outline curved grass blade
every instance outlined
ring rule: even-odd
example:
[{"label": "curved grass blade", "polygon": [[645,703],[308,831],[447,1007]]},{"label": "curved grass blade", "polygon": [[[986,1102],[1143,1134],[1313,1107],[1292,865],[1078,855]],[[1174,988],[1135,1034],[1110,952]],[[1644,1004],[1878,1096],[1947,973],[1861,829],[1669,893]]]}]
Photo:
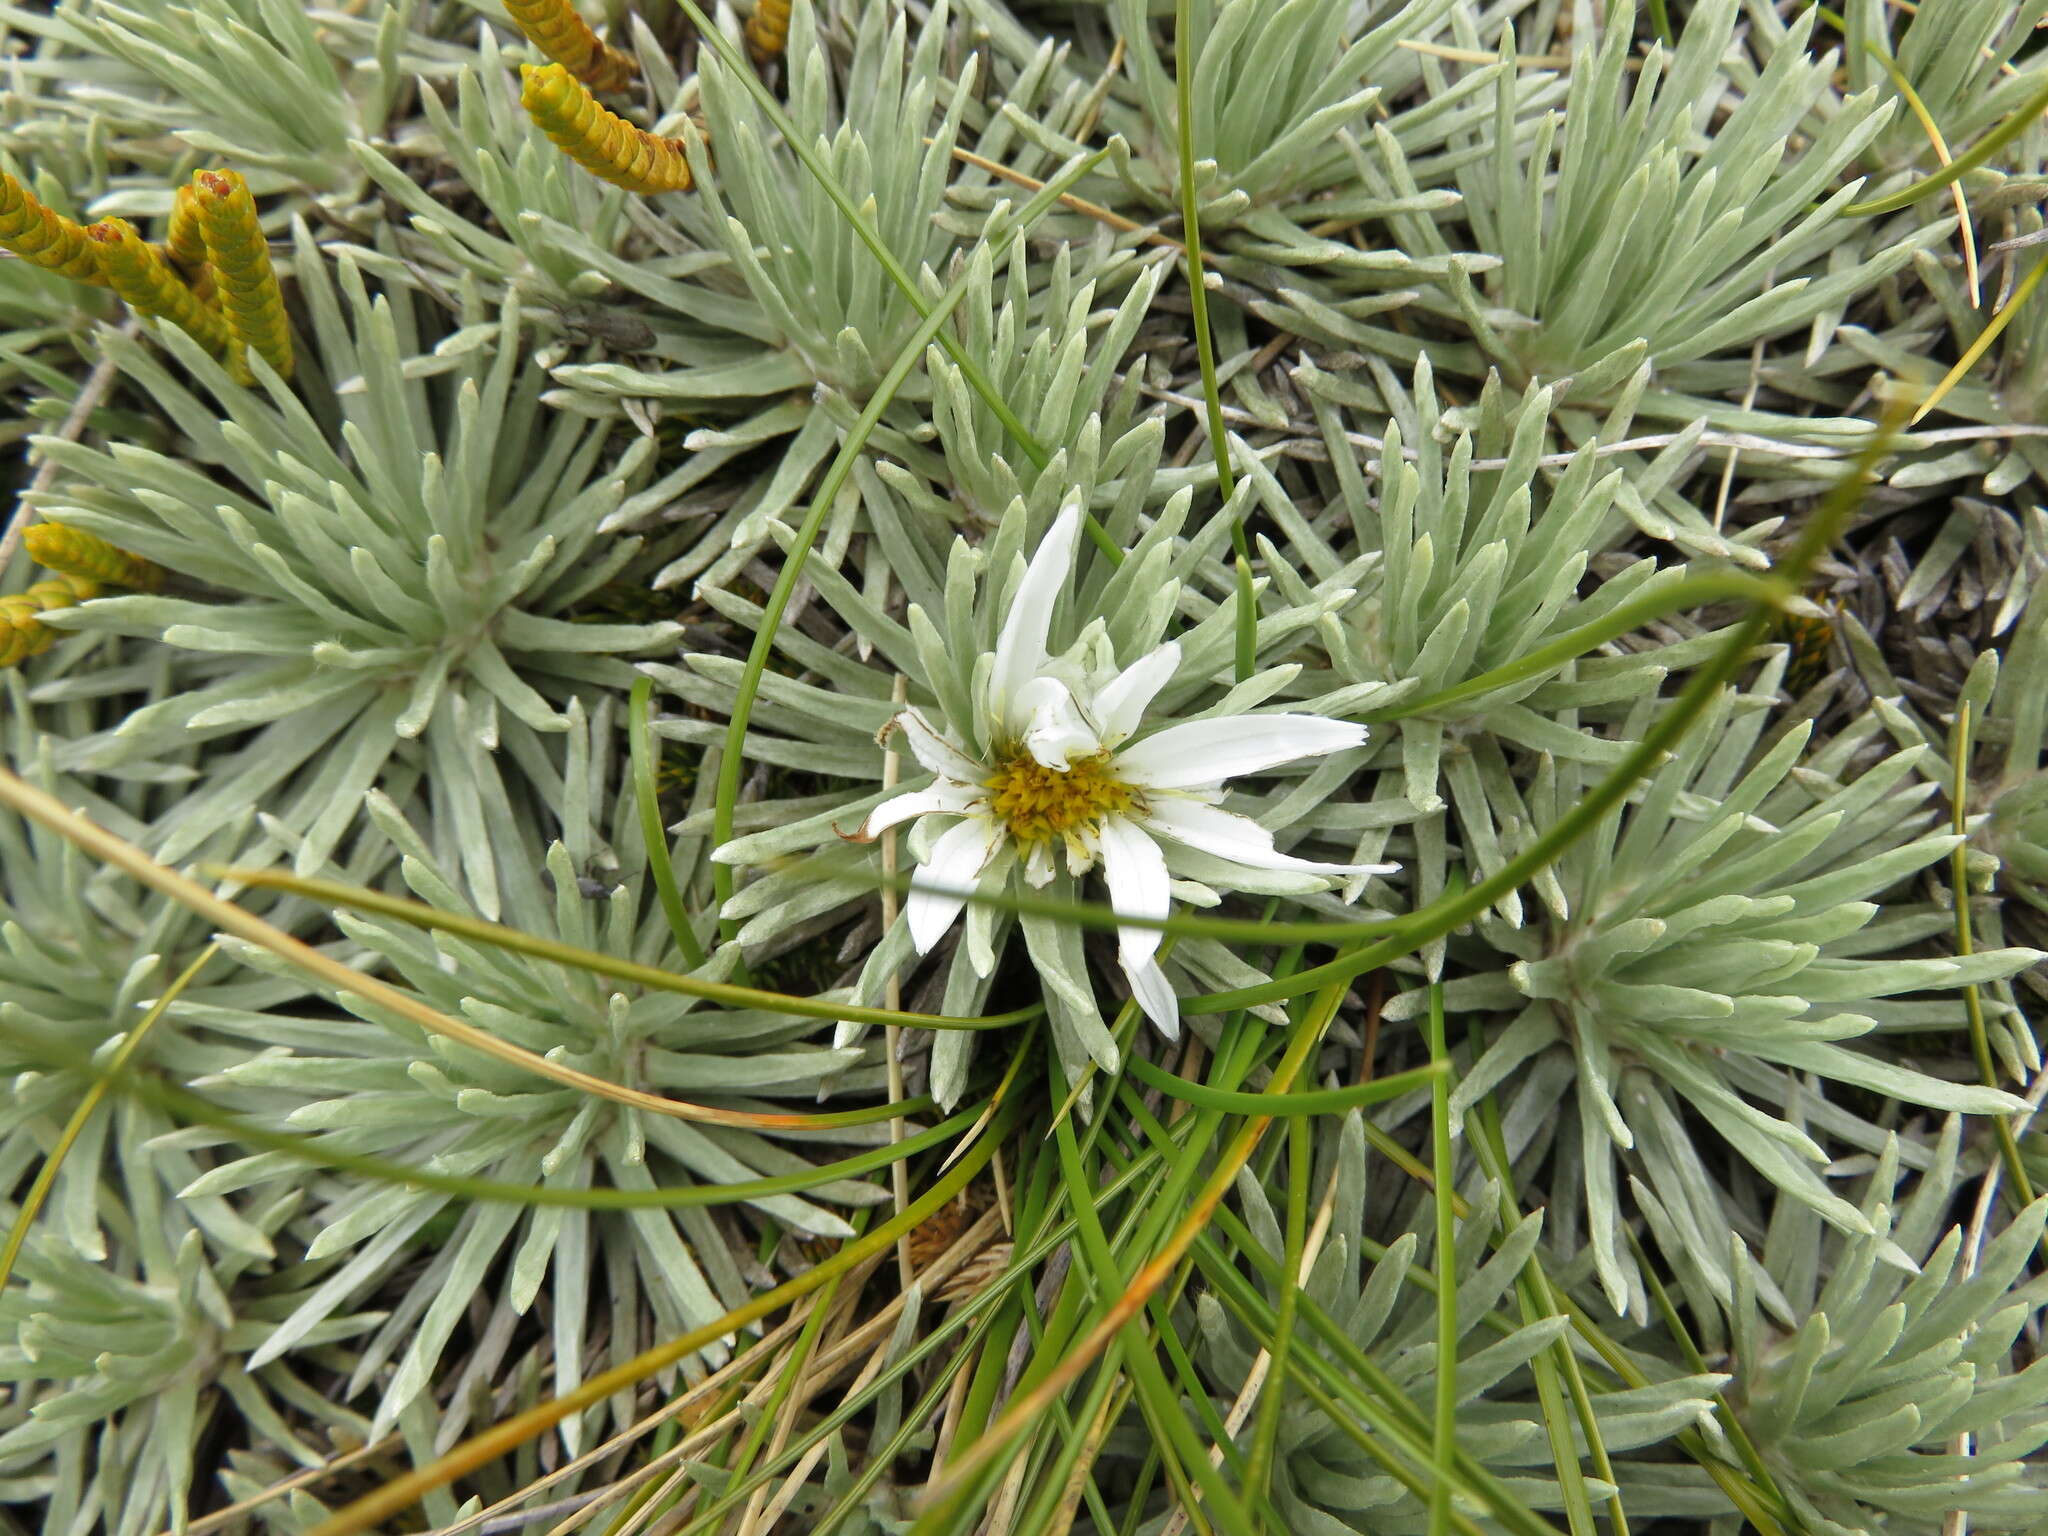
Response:
[{"label": "curved grass blade", "polygon": [[[1217,473],[1218,491],[1227,506],[1234,493],[1234,477],[1218,379],[1202,258],[1198,194],[1196,190],[1192,94],[1194,74],[1192,0],[1175,0],[1175,76],[1180,197],[1184,231],[1184,262],[1206,417],[1206,429]],[[1241,517],[1231,527],[1237,607],[1234,636],[1234,668],[1237,682],[1245,681],[1256,667],[1256,614],[1253,604],[1250,552]]]},{"label": "curved grass blade", "polygon": [[[529,1206],[606,1210],[671,1209],[720,1206],[806,1191],[821,1184],[860,1177],[915,1154],[936,1148],[972,1126],[984,1111],[978,1104],[902,1140],[791,1174],[718,1184],[638,1190],[605,1187],[576,1189],[520,1184],[439,1173],[371,1155],[330,1148],[314,1136],[265,1128],[185,1089],[125,1070],[125,1064],[112,1064],[94,1087],[101,1097],[111,1089],[168,1111],[186,1123],[210,1126],[250,1145],[277,1152],[315,1167],[345,1170],[382,1183],[429,1190],[472,1199]],[[0,1023],[0,1042],[51,1058],[50,1045]],[[873,1124],[893,1113],[932,1107],[929,1098],[861,1113]],[[90,1068],[89,1053],[67,1053],[50,1064]]]},{"label": "curved grass blade", "polygon": [[[113,1084],[120,1079],[150,1032],[177,998],[219,952],[218,945],[209,943],[157,998],[127,1034],[101,1074],[92,1083],[65,1124],[24,1197],[0,1254],[0,1289],[5,1286],[32,1225],[43,1206],[67,1155]],[[80,1053],[80,1065],[91,1067],[91,1055]]]},{"label": "curved grass blade", "polygon": [[[1468,922],[1562,854],[1630,791],[1684,735],[1724,683],[1733,677],[1769,626],[1772,605],[1759,600],[1713,655],[1694,674],[1651,729],[1591,791],[1523,851],[1490,877],[1444,896],[1396,924],[1390,937],[1284,979],[1182,1000],[1186,1013],[1220,1012],[1286,999],[1314,987],[1341,983],[1401,957]],[[1862,496],[1869,475],[1896,438],[1902,413],[1893,407],[1850,466],[1818,504],[1797,541],[1767,581],[1776,588],[1781,602],[1789,601],[1820,554],[1829,547]]]},{"label": "curved grass blade", "polygon": [[1275,1332],[1268,1355],[1268,1377],[1258,1402],[1247,1482],[1249,1502],[1261,1506],[1269,1500],[1271,1476],[1276,1454],[1284,1383],[1287,1375],[1302,1276],[1303,1254],[1306,1244],[1307,1210],[1313,1150],[1312,1131],[1307,1118],[1296,1117],[1288,1122],[1288,1178],[1282,1284]]},{"label": "curved grass blade", "polygon": [[[1431,982],[1426,1035],[1432,1063],[1445,1068],[1431,1084],[1432,1157],[1436,1260],[1438,1267],[1436,1361],[1433,1437],[1433,1457],[1439,1467],[1451,1464],[1456,1454],[1458,1308],[1455,1263],[1457,1217],[1450,1200],[1454,1192],[1454,1161],[1449,1110],[1449,1059],[1440,982]],[[1440,1476],[1432,1483],[1428,1505],[1428,1536],[1449,1536],[1452,1485]]]},{"label": "curved grass blade", "polygon": [[[913,1536],[926,1536],[948,1517],[948,1508],[977,1474],[1004,1453],[1020,1433],[1101,1353],[1175,1270],[1273,1119],[1268,1113],[1249,1119],[1221,1154],[1210,1177],[1194,1199],[1187,1214],[1159,1250],[1140,1267],[1127,1286],[1092,1329],[1030,1392],[1020,1394],[996,1421],[934,1482],[929,1509],[913,1528]],[[1321,1039],[1348,988],[1348,980],[1324,985],[1275,1070],[1266,1093],[1276,1097],[1286,1093],[1317,1042]]]},{"label": "curved grass blade", "polygon": [[1298,1117],[1343,1113],[1355,1107],[1382,1102],[1438,1083],[1449,1075],[1448,1062],[1436,1062],[1395,1075],[1346,1088],[1306,1090],[1284,1094],[1224,1091],[1177,1076],[1134,1054],[1123,1064],[1130,1075],[1148,1086],[1195,1106],[1228,1114]]},{"label": "curved grass blade", "polygon": [[[1131,1374],[1148,1426],[1156,1439],[1170,1444],[1201,1490],[1206,1507],[1221,1528],[1235,1536],[1253,1536],[1251,1512],[1228,1485],[1201,1446],[1149,1343],[1133,1340],[1126,1333],[1119,1338],[1122,1361]],[[1129,1284],[1111,1248],[1100,1218],[1095,1182],[1083,1165],[1071,1116],[1063,1116],[1055,1123],[1054,1134],[1068,1204],[1079,1217],[1076,1262],[1097,1294],[1128,1289]]]},{"label": "curved grass blade", "polygon": [[272,953],[330,987],[396,1013],[426,1031],[451,1038],[504,1063],[570,1088],[653,1113],[694,1122],[762,1129],[814,1129],[846,1122],[833,1115],[784,1115],[726,1110],[658,1096],[610,1082],[504,1041],[475,1026],[439,1012],[413,996],[335,960],[165,866],[6,769],[0,767],[0,803],[56,833],[88,853],[199,914],[220,929]]},{"label": "curved grass blade", "polygon": [[2048,85],[2044,85],[1995,127],[1987,132],[1968,150],[1937,171],[1897,192],[1865,202],[1846,205],[1841,211],[1842,216],[1870,216],[1900,211],[1959,180],[1970,171],[1989,162],[2002,148],[2028,129],[2048,108]]},{"label": "curved grass blade", "polygon": [[1690,574],[1657,592],[1644,595],[1617,606],[1613,612],[1569,632],[1511,662],[1469,678],[1465,682],[1382,709],[1362,712],[1354,718],[1366,723],[1384,723],[1434,712],[1546,673],[1594,649],[1598,645],[1685,610],[1716,602],[1743,600],[1769,605],[1775,613],[1785,601],[1781,586],[1769,579],[1732,572]]},{"label": "curved grass blade", "polygon": [[[1574,1536],[1595,1536],[1595,1515],[1571,1430],[1574,1418],[1585,1439],[1595,1475],[1616,1488],[1607,1505],[1612,1536],[1629,1536],[1630,1528],[1584,1375],[1569,1340],[1560,1338],[1531,1361],[1567,1522]],[[1516,1284],[1524,1326],[1560,1314],[1538,1253],[1532,1251]],[[1498,1130],[1497,1106],[1490,1094],[1467,1122],[1468,1140],[1485,1166],[1488,1134]],[[1502,1239],[1510,1238],[1524,1220],[1511,1185],[1503,1182]]]},{"label": "curved grass blade", "polygon": [[2048,272],[2048,257],[2044,257],[2030,271],[1932,391],[1919,405],[1911,420],[1915,425],[1934,409],[1969,372],[2012,321]]},{"label": "curved grass blade", "polygon": [[629,696],[628,723],[630,763],[637,808],[650,874],[676,942],[690,969],[701,968],[708,958],[697,938],[674,873],[667,833],[660,812],[653,753],[648,726],[653,680],[642,676],[635,679]]},{"label": "curved grass blade", "polygon": [[[1891,56],[1874,41],[1866,41],[1866,50],[1885,72],[1926,135],[1939,163],[1945,167],[1953,160],[1946,141],[1927,106],[1911,82]],[[1963,261],[1966,293],[1973,308],[1979,303],[1979,262],[1976,237],[1968,201],[1960,185],[1951,183],[1949,190],[1957,214]]]},{"label": "curved grass blade", "polygon": [[1043,1005],[1033,1005],[1001,1015],[966,1016],[929,1015],[843,1004],[687,976],[523,932],[481,918],[444,911],[426,904],[343,883],[296,876],[284,872],[217,865],[207,871],[218,878],[287,891],[333,906],[371,912],[492,946],[653,989],[697,997],[730,1008],[768,1010],[819,1019],[902,1025],[926,1029],[994,1030],[1029,1021],[1043,1012]]},{"label": "curved grass blade", "polygon": [[[1966,837],[1968,832],[1969,760],[1972,705],[1967,699],[1958,703],[1954,726],[1949,791],[1952,830]],[[1960,842],[1949,856],[1957,956],[1966,960],[1975,953],[1968,879],[1968,843]],[[1990,1046],[1980,988],[1974,981],[1962,988],[1973,1054],[1983,1085],[1997,1088],[1999,1076]],[[2005,1173],[2020,1206],[2032,1205],[2035,1195],[2015,1134],[2012,1118],[1991,1115]],[[2030,283],[2048,268],[2048,258],[2035,268]],[[2007,309],[2017,306],[2020,297],[2016,293]]]}]

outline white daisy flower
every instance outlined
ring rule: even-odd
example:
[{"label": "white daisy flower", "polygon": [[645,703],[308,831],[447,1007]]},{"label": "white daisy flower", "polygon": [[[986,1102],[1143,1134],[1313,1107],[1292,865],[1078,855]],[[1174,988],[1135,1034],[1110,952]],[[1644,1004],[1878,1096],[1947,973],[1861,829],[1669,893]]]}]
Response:
[{"label": "white daisy flower", "polygon": [[[1041,888],[1053,879],[1060,854],[1076,877],[1100,866],[1118,916],[1163,919],[1175,894],[1213,905],[1216,892],[1173,873],[1183,849],[1207,856],[1204,873],[1213,879],[1216,859],[1243,869],[1335,877],[1392,873],[1398,866],[1315,863],[1279,852],[1265,827],[1220,805],[1227,779],[1359,746],[1367,737],[1363,726],[1313,715],[1265,714],[1202,719],[1145,731],[1145,711],[1179,668],[1180,647],[1166,642],[1124,669],[1087,666],[1090,635],[1059,659],[1046,652],[1052,610],[1070,571],[1080,519],[1078,506],[1069,504],[1033,556],[1002,627],[977,713],[985,714],[987,751],[977,753],[911,707],[889,724],[934,781],[875,806],[857,836],[865,841],[906,822],[950,823],[934,837],[918,826],[923,849],[904,914],[916,950],[928,953],[958,917],[970,896],[1021,865],[1027,884]],[[1157,927],[1118,927],[1120,964],[1144,1013],[1170,1038],[1178,1034],[1178,1001],[1155,957],[1164,934]],[[987,947],[970,943],[970,955],[982,976],[994,965]]]}]

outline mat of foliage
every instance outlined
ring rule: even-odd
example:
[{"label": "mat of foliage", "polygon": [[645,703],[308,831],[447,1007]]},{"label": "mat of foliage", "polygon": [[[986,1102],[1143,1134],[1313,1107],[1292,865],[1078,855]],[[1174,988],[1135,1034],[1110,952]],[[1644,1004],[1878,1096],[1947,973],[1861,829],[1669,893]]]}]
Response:
[{"label": "mat of foliage", "polygon": [[2048,256],[2048,0],[1267,0],[442,0],[7,0],[0,114],[0,426],[9,477],[0,612],[0,1533],[680,1532],[1041,1536],[2048,1531],[2041,1019],[2048,1013]]}]

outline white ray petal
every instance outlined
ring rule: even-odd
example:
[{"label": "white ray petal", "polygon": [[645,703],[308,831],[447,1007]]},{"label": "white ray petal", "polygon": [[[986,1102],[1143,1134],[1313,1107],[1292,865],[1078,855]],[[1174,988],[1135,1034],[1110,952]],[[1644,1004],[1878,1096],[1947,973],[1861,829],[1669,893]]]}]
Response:
[{"label": "white ray petal", "polygon": [[944,833],[934,845],[927,860],[916,869],[905,910],[913,943],[919,953],[928,952],[945,933],[966,903],[983,867],[1003,834],[1001,824],[990,818],[968,817]]},{"label": "white ray petal", "polygon": [[[1152,838],[1123,816],[1107,816],[1100,829],[1101,860],[1116,915],[1159,919],[1169,914],[1171,899],[1170,882],[1162,850]],[[1164,937],[1158,928],[1118,927],[1120,959],[1127,968],[1150,960]]]},{"label": "white ray petal", "polygon": [[981,798],[984,792],[978,787],[941,779],[926,788],[897,795],[880,803],[870,811],[856,837],[860,842],[872,840],[885,830],[925,814],[964,814]]},{"label": "white ray petal", "polygon": [[916,708],[901,711],[893,721],[918,762],[929,771],[943,778],[966,784],[978,784],[988,771],[930,724]]},{"label": "white ray petal", "polygon": [[1174,675],[1180,663],[1181,651],[1177,642],[1168,642],[1139,659],[1098,690],[1092,699],[1092,711],[1104,745],[1115,747],[1136,731],[1145,710]]},{"label": "white ray petal", "polygon": [[1094,729],[1083,715],[1066,685],[1053,677],[1041,676],[1031,679],[1018,694],[1014,717],[1023,720],[1023,743],[1040,765],[1062,772],[1068,771],[1074,757],[1087,757],[1100,749],[1101,743]]},{"label": "white ray petal", "polygon": [[1337,875],[1389,874],[1398,870],[1397,864],[1345,865],[1308,861],[1276,850],[1271,833],[1250,818],[1179,796],[1162,795],[1152,798],[1146,824],[1151,831],[1211,855],[1256,868],[1305,873]]},{"label": "white ray petal", "polygon": [[1247,715],[1189,722],[1167,728],[1118,753],[1114,766],[1118,776],[1131,785],[1163,789],[1212,784],[1302,758],[1316,757],[1362,745],[1367,736],[1363,726],[1309,715]]},{"label": "white ray petal", "polygon": [[[965,942],[970,963],[977,975],[985,978],[993,974],[997,960],[995,940],[1006,914],[999,907],[983,902],[974,902],[968,906],[965,917]],[[1014,845],[1000,842],[981,871],[978,887],[980,894],[998,893],[1007,882],[1015,861]]]},{"label": "white ray petal", "polygon": [[1149,958],[1136,965],[1120,956],[1120,965],[1142,1010],[1155,1026],[1170,1040],[1177,1039],[1179,1034],[1178,999],[1164,973],[1155,960]]},{"label": "white ray petal", "polygon": [[1020,734],[1024,721],[1012,710],[1025,683],[1042,671],[1047,658],[1046,647],[1053,606],[1070,574],[1074,547],[1081,511],[1077,502],[1067,503],[1032,557],[1012,601],[997,642],[989,685],[990,723],[999,736]]}]

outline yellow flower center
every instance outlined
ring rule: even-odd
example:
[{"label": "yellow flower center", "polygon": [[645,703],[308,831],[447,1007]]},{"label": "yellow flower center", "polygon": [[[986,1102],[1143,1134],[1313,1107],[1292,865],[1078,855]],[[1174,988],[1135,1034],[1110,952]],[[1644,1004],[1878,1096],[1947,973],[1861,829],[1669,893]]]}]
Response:
[{"label": "yellow flower center", "polygon": [[1106,751],[1072,761],[1066,772],[1046,767],[1025,751],[1005,759],[994,775],[983,782],[991,792],[991,807],[1020,842],[1036,842],[1095,826],[1107,815],[1128,810],[1138,797],[1135,789],[1114,777],[1110,768],[1111,754]]}]

